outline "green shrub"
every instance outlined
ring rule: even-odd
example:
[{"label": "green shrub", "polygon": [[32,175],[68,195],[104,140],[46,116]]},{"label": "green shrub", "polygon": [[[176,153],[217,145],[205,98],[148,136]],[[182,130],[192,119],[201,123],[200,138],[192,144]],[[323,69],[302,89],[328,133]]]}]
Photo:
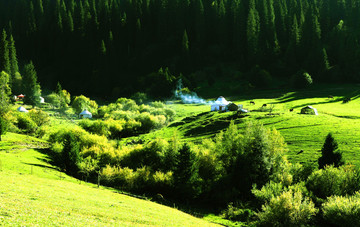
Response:
[{"label": "green shrub", "polygon": [[54,108],[60,108],[61,102],[61,98],[58,94],[54,93],[52,93],[48,95],[44,98],[46,98],[46,102],[51,104]]},{"label": "green shrub", "polygon": [[248,81],[257,87],[267,87],[271,84],[272,78],[271,74],[267,71],[263,69],[261,69],[257,64],[256,66],[252,68],[250,72],[248,74]]},{"label": "green shrub", "polygon": [[[239,150],[236,155],[236,160],[233,177],[234,185],[244,194],[249,193],[254,183],[261,187],[270,180],[274,180],[276,182],[281,182],[285,185],[290,185],[292,181],[289,165],[284,156],[287,149],[284,140],[279,133],[275,129],[271,131],[265,128],[262,124],[256,123],[257,124],[250,123],[246,128],[244,136],[240,141]],[[223,147],[227,147],[226,143]]]},{"label": "green shrub", "polygon": [[116,102],[116,104],[121,104],[122,106],[121,110],[128,111],[138,111],[139,107],[134,100],[129,99],[125,98],[119,98]]},{"label": "green shrub", "polygon": [[133,189],[134,181],[134,171],[131,169],[126,167],[124,168],[116,167],[112,167],[108,165],[104,168],[102,168],[100,173],[101,177],[101,183],[105,185],[112,186],[122,189],[126,190],[130,190]]},{"label": "green shrub", "polygon": [[49,115],[45,112],[41,110],[33,110],[35,109],[31,110],[30,109],[29,114],[28,112],[30,118],[39,126],[41,126],[49,122],[50,120],[50,119]]},{"label": "green shrub", "polygon": [[17,115],[17,121],[16,126],[21,130],[26,133],[34,133],[36,131],[37,127],[37,124],[26,114],[20,113],[18,114]]},{"label": "green shrub", "polygon": [[140,146],[136,146],[131,150],[124,155],[121,160],[121,166],[128,167],[134,170],[141,167],[146,166],[150,167],[154,170],[158,170],[167,163],[163,163],[165,153],[168,147],[168,143],[162,139],[157,139],[147,144],[145,147]]},{"label": "green shrub", "polygon": [[345,196],[347,197],[339,196],[333,196],[328,198],[327,202],[323,203],[322,208],[323,213],[323,217],[327,223],[336,226],[350,226],[348,227],[356,226],[360,226],[360,193],[356,192],[353,196]]},{"label": "green shrub", "polygon": [[311,86],[313,82],[312,78],[306,71],[302,70],[301,70],[292,76],[292,83],[295,88],[305,88]]},{"label": "green shrub", "polygon": [[258,220],[258,225],[263,226],[301,226],[309,224],[318,211],[313,202],[308,198],[303,196],[302,192],[299,190],[289,190],[276,197],[271,198],[269,202],[262,206],[262,211],[257,214]]},{"label": "green shrub", "polygon": [[83,128],[87,131],[101,136],[110,136],[110,132],[111,133],[109,129],[110,128],[106,121],[100,120],[92,121],[88,119],[84,119],[79,122],[79,126]]},{"label": "green shrub", "polygon": [[273,198],[279,196],[285,191],[284,185],[282,183],[278,183],[271,181],[268,182],[268,183],[263,186],[260,190],[255,188],[255,186],[252,190],[252,192],[257,199],[263,203],[270,201],[272,197]]},{"label": "green shrub", "polygon": [[233,206],[233,203],[230,203],[227,208],[227,209],[222,212],[222,215],[223,217],[232,221],[236,221],[249,222],[251,218],[252,218],[255,216],[255,212],[250,209],[246,209],[240,208]]},{"label": "green shrub", "polygon": [[360,180],[359,173],[351,166],[344,166],[337,168],[332,166],[328,166],[323,169],[313,172],[309,177],[306,183],[306,187],[307,187],[309,191],[313,192],[315,196],[319,198],[324,199],[333,195],[341,196],[350,195],[359,190],[360,190]]},{"label": "green shrub", "polygon": [[89,111],[94,115],[97,113],[98,106],[96,102],[82,95],[76,97],[75,98],[72,104],[72,108],[74,109],[77,114],[81,113],[82,111],[86,109]]},{"label": "green shrub", "polygon": [[147,94],[140,92],[138,92],[134,94],[131,98],[132,99],[139,105],[142,104],[146,103],[148,100]]},{"label": "green shrub", "polygon": [[165,108],[166,105],[162,102],[160,101],[155,101],[150,103],[151,106],[156,108],[161,109]]}]

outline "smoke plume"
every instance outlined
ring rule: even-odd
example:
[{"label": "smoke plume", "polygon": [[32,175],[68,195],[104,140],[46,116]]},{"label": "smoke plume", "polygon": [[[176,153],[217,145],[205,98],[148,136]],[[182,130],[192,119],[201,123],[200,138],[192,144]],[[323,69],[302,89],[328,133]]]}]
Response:
[{"label": "smoke plume", "polygon": [[205,100],[198,96],[195,92],[185,93],[184,93],[182,89],[183,89],[182,81],[183,80],[179,79],[175,92],[175,97],[181,99],[183,103],[188,104],[202,104],[207,105],[205,104],[210,104],[212,103]]}]

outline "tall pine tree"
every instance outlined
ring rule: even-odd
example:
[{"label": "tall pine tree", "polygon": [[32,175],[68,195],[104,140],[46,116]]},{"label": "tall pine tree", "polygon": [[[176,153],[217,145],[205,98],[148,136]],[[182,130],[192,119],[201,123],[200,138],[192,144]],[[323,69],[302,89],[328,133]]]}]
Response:
[{"label": "tall pine tree", "polygon": [[36,106],[40,105],[40,99],[41,91],[40,86],[37,81],[37,74],[35,70],[35,68],[32,62],[29,62],[31,63],[25,65],[24,69],[23,78],[23,90],[26,96],[25,95],[24,103],[31,105]]},{"label": "tall pine tree", "polygon": [[8,45],[7,34],[5,30],[3,30],[1,35],[0,42],[0,71],[4,71],[7,73],[11,73],[11,68],[10,64],[9,51]]}]

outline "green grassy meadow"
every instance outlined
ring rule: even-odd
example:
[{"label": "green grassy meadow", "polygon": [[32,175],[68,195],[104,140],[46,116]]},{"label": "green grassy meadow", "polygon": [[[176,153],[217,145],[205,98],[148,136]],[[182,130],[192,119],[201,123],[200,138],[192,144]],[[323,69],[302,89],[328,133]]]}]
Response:
[{"label": "green grassy meadow", "polygon": [[[142,199],[138,199],[121,193],[112,189],[83,182],[68,176],[60,172],[57,167],[51,165],[48,155],[49,144],[45,140],[8,132],[0,143],[0,225],[27,226],[148,226],[209,226],[213,224],[205,220],[231,225],[235,223],[226,223],[220,216],[210,215],[199,219],[174,209]],[[122,139],[122,143],[140,139],[146,141],[150,141],[156,138],[170,139],[176,133],[183,142],[199,144],[205,139],[212,138],[222,130],[226,129],[232,120],[236,123],[241,131],[245,129],[247,122],[254,121],[259,121],[267,127],[277,129],[285,139],[288,149],[287,157],[292,162],[307,163],[311,162],[316,163],[326,136],[331,131],[337,141],[347,163],[359,165],[360,139],[360,85],[348,85],[343,87],[331,86],[314,87],[310,89],[299,91],[268,90],[244,94],[235,94],[225,98],[237,104],[242,104],[250,113],[224,112],[210,112],[210,105],[183,104],[178,101],[168,102],[168,107],[173,108],[176,112],[175,120],[166,127],[139,136]],[[78,120],[59,114],[50,108],[43,109],[52,115],[47,129],[51,132],[77,124]],[[301,108],[308,105],[317,108],[319,116],[300,114]],[[342,103],[343,99],[348,97],[352,99],[349,103]],[[254,100],[255,106],[249,103]],[[268,107],[261,107],[266,103]]]},{"label": "green grassy meadow", "polygon": [[[239,114],[232,112],[221,113],[217,112],[210,112],[210,106],[206,105],[188,104],[172,104],[173,108],[177,111],[177,119],[166,128],[151,133],[143,137],[148,140],[158,137],[171,137],[175,132],[185,141],[199,143],[205,138],[212,138],[214,134],[226,128],[232,119],[240,128],[244,128],[247,121],[260,121],[267,127],[277,129],[285,139],[288,146],[289,151],[287,155],[290,161],[303,163],[308,162],[316,162],[325,139],[326,135],[330,132],[334,135],[347,162],[356,165],[360,164],[360,113],[360,85],[347,85],[340,87],[333,85],[328,85],[295,92],[293,91],[269,90],[243,95],[233,94],[235,95],[225,98],[237,104],[243,104],[244,108],[251,111],[245,114]],[[319,116],[300,114],[301,108],[308,105],[317,108]],[[350,97],[352,100],[348,103],[342,102],[345,97]],[[273,108],[271,116],[269,113],[269,108]],[[262,108],[262,104],[267,104],[268,107]],[[254,101],[255,105],[250,104],[250,101]],[[289,112],[292,107],[294,112]],[[334,98],[329,98],[330,94]]]},{"label": "green grassy meadow", "polygon": [[211,226],[215,224],[193,217],[178,210],[148,201],[125,195],[111,189],[79,181],[60,172],[53,166],[49,164],[46,152],[48,145],[45,141],[28,136],[11,133],[7,133],[0,144],[0,226],[7,226]]}]

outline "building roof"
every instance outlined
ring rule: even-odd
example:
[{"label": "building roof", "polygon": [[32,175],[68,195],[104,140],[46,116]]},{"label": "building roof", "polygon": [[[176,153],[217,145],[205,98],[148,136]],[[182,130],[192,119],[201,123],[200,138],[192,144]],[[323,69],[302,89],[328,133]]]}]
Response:
[{"label": "building roof", "polygon": [[227,105],[231,102],[229,102],[222,96],[221,96],[212,104],[215,105]]},{"label": "building roof", "polygon": [[16,109],[20,112],[30,112],[27,110],[22,106],[20,106],[20,107]]},{"label": "building roof", "polygon": [[93,115],[87,110],[83,110],[85,111],[83,111],[78,115]]}]

